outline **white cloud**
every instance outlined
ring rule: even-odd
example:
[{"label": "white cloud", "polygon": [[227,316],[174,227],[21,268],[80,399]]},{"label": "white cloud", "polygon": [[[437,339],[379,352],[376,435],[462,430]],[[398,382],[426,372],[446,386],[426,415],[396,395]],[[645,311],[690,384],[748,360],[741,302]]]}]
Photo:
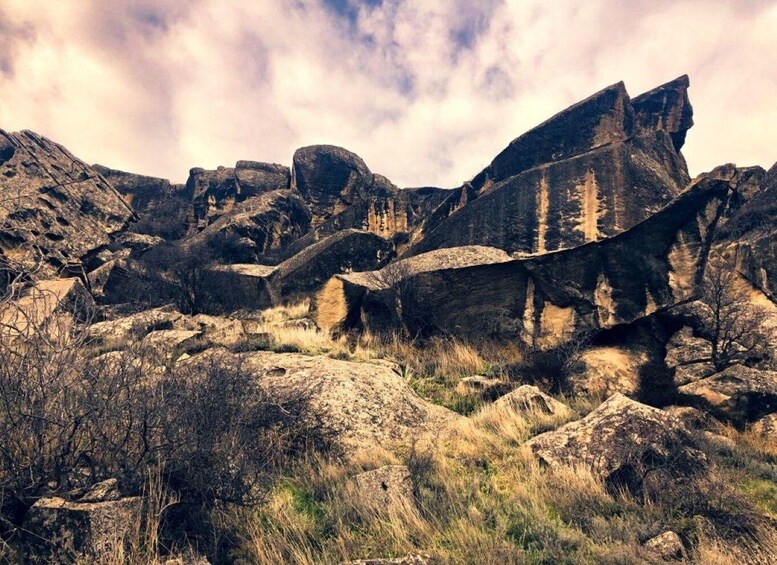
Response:
[{"label": "white cloud", "polygon": [[474,175],[513,138],[572,103],[613,82],[624,80],[632,96],[686,72],[691,76],[695,121],[684,150],[693,174],[727,161],[770,166],[777,156],[777,2],[742,2],[577,0],[568,2],[448,0],[444,2],[372,1],[336,11],[315,0],[242,2],[223,0],[153,2],[149,0],[59,2],[0,0],[0,128],[32,129],[59,141],[85,160],[182,181],[189,167],[228,165],[241,158],[289,163],[295,148],[316,143],[337,143],[360,154],[372,169],[405,186],[425,185],[454,186]]}]

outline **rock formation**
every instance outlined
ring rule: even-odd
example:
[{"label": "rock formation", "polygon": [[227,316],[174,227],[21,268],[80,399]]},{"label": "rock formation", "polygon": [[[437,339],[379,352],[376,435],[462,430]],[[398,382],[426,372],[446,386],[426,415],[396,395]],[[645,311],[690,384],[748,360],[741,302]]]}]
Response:
[{"label": "rock formation", "polygon": [[[413,257],[389,266],[388,271],[337,276],[325,286],[316,298],[317,322],[322,328],[337,330],[349,325],[361,324],[373,331],[392,331],[407,325],[409,312],[401,308],[401,293],[412,290],[414,302],[423,306],[423,332],[441,331],[464,336],[522,333],[538,343],[551,346],[572,337],[579,331],[601,330],[632,321],[666,307],[691,298],[703,270],[718,219],[725,206],[729,190],[728,181],[703,178],[662,210],[624,233],[601,241],[558,252],[509,260],[483,257],[474,262],[451,267],[429,255],[426,261],[435,267],[417,273],[411,268]],[[461,247],[451,252],[455,256]]]},{"label": "rock formation", "polygon": [[414,236],[415,242],[409,253],[417,253],[437,248],[473,244],[496,246],[511,252],[536,253],[568,248],[614,235],[636,224],[666,204],[684,188],[689,179],[684,159],[679,152],[687,129],[692,126],[692,110],[687,97],[688,77],[682,77],[630,101],[622,82],[614,85],[567,109],[516,139],[467,185],[458,190],[424,224]]},{"label": "rock formation", "polygon": [[93,168],[76,158],[63,147],[30,131],[11,133],[0,130],[0,251],[0,256],[21,264],[26,268],[32,268],[41,260],[44,275],[58,274],[66,267],[76,265],[89,253],[109,243],[111,235],[125,228],[135,215],[119,193]]}]

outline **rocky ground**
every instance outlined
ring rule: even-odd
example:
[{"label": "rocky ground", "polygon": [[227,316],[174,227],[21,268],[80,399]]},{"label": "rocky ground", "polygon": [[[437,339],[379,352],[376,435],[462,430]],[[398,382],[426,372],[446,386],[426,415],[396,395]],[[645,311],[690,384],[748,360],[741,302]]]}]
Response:
[{"label": "rocky ground", "polygon": [[685,76],[631,99],[622,82],[594,94],[512,141],[484,170],[458,188],[398,188],[344,148],[318,145],[297,150],[290,167],[247,160],[211,171],[193,167],[185,185],[84,163],[56,143],[30,132],[0,134],[0,561],[14,563],[705,563],[771,563],[777,560],[777,326],[775,235],[776,168],[722,166],[691,180],[681,150],[694,119]]}]

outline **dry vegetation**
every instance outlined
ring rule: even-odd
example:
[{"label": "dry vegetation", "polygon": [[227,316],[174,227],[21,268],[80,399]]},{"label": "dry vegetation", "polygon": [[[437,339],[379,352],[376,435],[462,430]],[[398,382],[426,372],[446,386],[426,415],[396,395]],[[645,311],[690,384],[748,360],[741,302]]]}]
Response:
[{"label": "dry vegetation", "polygon": [[[373,452],[369,460],[342,461],[323,449],[309,449],[308,439],[317,431],[295,427],[265,399],[245,396],[250,384],[240,377],[239,368],[216,367],[201,379],[141,359],[117,372],[116,366],[90,360],[71,332],[57,332],[58,339],[26,348],[17,344],[3,354],[10,360],[1,371],[3,391],[19,390],[38,403],[2,413],[5,461],[26,462],[25,468],[0,467],[5,497],[39,493],[55,478],[62,491],[72,488],[82,469],[79,449],[104,454],[91,462],[99,477],[118,476],[149,500],[143,522],[136,527],[128,548],[119,548],[109,563],[158,564],[172,554],[186,554],[189,544],[227,562],[319,564],[368,557],[402,556],[412,552],[434,555],[441,563],[563,563],[630,564],[654,562],[641,543],[670,528],[680,534],[696,563],[766,563],[777,554],[775,531],[761,515],[777,517],[777,450],[754,433],[724,427],[720,432],[736,441],[734,450],[707,446],[713,467],[708,477],[637,497],[627,492],[611,492],[585,469],[552,470],[541,467],[522,444],[530,437],[588,413],[596,404],[578,399],[571,402],[572,414],[561,417],[494,406],[480,395],[455,391],[460,378],[480,374],[508,383],[531,364],[525,350],[506,345],[470,344],[443,337],[421,343],[368,336],[332,339],[301,321],[309,309],[305,303],[264,311],[247,341],[235,347],[303,352],[365,362],[388,359],[421,396],[470,416],[454,434],[400,453]],[[412,473],[413,497],[377,508],[358,494],[355,475],[384,464],[406,464]],[[126,415],[151,425],[153,448],[117,441],[128,433]],[[195,506],[200,531],[170,531],[178,509]],[[79,422],[79,442],[62,442],[61,432],[83,415],[85,406],[91,408]],[[0,546],[0,560],[12,558],[13,537],[5,537],[11,545]],[[148,403],[157,396],[154,383],[165,383],[164,403]],[[35,376],[36,390],[24,390],[21,374]],[[25,416],[28,409],[43,413],[53,426]],[[70,412],[52,398],[67,391]],[[104,411],[90,401],[107,398],[112,410]],[[283,407],[297,418],[305,400],[297,407]]]}]

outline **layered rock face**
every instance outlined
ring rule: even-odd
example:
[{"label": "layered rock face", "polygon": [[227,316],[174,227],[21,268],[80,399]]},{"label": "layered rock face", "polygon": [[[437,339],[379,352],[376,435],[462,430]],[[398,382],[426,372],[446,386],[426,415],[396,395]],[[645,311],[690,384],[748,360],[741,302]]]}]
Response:
[{"label": "layered rock face", "polygon": [[511,252],[538,253],[568,248],[614,235],[633,226],[665,205],[687,185],[689,179],[684,159],[679,152],[686,130],[692,126],[692,110],[687,98],[688,77],[681,77],[631,101],[622,83],[616,84],[569,108],[513,141],[488,167],[450,197],[421,228],[409,253],[418,253],[438,248],[472,244],[496,246]]},{"label": "layered rock face", "polygon": [[63,147],[30,131],[11,133],[0,130],[0,254],[29,268],[42,259],[45,273],[54,274],[70,264],[79,262],[84,256],[96,249],[109,243],[111,235],[125,228],[134,215],[115,188],[93,168],[76,158]]},{"label": "layered rock face", "polygon": [[[325,286],[316,298],[318,323],[324,328],[336,329],[357,323],[375,332],[392,331],[408,325],[410,316],[419,317],[418,308],[402,308],[402,297],[412,295],[412,302],[422,309],[423,327],[416,330],[427,332],[442,332],[471,337],[487,335],[522,335],[543,346],[553,346],[570,338],[580,331],[599,330],[630,322],[691,297],[704,267],[717,222],[725,207],[729,191],[728,181],[703,178],[659,212],[626,232],[607,239],[559,252],[518,259],[483,257],[474,263],[450,266],[431,258],[424,262],[436,266],[423,270],[412,268],[413,262],[422,260],[426,253],[386,267],[393,272],[339,275]],[[454,255],[462,248],[449,250]]]},{"label": "layered rock face", "polygon": [[250,197],[276,190],[289,189],[290,173],[288,168],[281,165],[248,161],[238,161],[234,168],[219,167],[215,170],[207,170],[200,168],[191,169],[186,185],[187,192],[191,195],[195,222],[201,226],[205,226],[232,209],[235,204]]}]

